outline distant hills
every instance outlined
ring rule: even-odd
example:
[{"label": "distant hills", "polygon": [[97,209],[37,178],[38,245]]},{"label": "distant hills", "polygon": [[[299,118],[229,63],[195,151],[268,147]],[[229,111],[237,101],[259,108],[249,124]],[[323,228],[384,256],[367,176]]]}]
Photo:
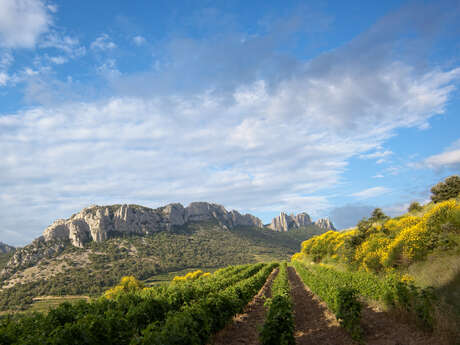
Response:
[{"label": "distant hills", "polygon": [[[259,218],[249,214],[243,215],[236,211],[228,211],[221,205],[203,202],[195,202],[185,207],[180,204],[171,204],[155,209],[137,205],[90,206],[66,219],[59,219],[45,229],[43,235],[36,239],[32,243],[9,254],[9,261],[3,264],[1,274],[0,309],[7,309],[13,306],[31,302],[37,295],[96,294],[117,283],[123,275],[133,275],[143,280],[159,274],[190,268],[208,268],[261,261],[280,260],[287,259],[299,249],[302,241],[333,228],[332,224],[321,221],[314,223],[306,213],[288,216],[283,213],[274,219],[270,226],[264,226]],[[278,226],[281,222],[275,219],[282,219],[286,225]]]},{"label": "distant hills", "polygon": [[2,242],[0,242],[0,254],[5,254],[10,253],[15,250],[15,247],[9,245]]}]

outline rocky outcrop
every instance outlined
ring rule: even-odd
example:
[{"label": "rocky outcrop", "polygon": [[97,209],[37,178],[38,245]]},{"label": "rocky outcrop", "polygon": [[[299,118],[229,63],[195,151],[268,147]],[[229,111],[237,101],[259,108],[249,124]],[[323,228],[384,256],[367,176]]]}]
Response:
[{"label": "rocky outcrop", "polygon": [[160,231],[168,231],[175,226],[180,226],[191,222],[216,221],[222,226],[228,229],[238,226],[253,226],[261,228],[263,226],[261,220],[249,214],[242,215],[236,211],[228,211],[221,205],[203,202],[195,202],[184,208],[179,202],[156,209],[136,205],[92,206],[84,209],[66,220],[62,219],[57,220],[44,231],[43,236],[45,241],[58,240],[69,240],[74,246],[83,247],[84,243],[91,241],[101,242],[118,234],[148,234]]},{"label": "rocky outcrop", "polygon": [[0,254],[4,254],[9,253],[15,250],[15,247],[8,245],[2,242],[0,242]]},{"label": "rocky outcrop", "polygon": [[282,211],[279,216],[274,218],[271,223],[268,227],[269,228],[276,231],[287,231],[294,228],[298,228],[307,226],[312,224],[311,218],[307,213],[303,212],[296,215],[292,214],[288,215]]},{"label": "rocky outcrop", "polygon": [[336,230],[332,222],[327,218],[322,218],[313,223],[308,214],[304,212],[296,215],[292,214],[288,215],[282,211],[278,217],[273,218],[272,222],[267,227],[276,231],[288,231],[292,229],[295,229],[308,226],[310,225],[314,225],[321,229],[326,230]]},{"label": "rocky outcrop", "polygon": [[322,218],[313,223],[318,227],[325,230],[336,230],[336,229],[330,219],[326,218]]},{"label": "rocky outcrop", "polygon": [[27,268],[36,264],[44,258],[51,258],[57,256],[65,249],[66,243],[65,241],[50,241],[46,242],[44,237],[40,236],[30,244],[22,248],[16,250],[1,272],[0,277],[5,278],[11,275],[18,270]]}]

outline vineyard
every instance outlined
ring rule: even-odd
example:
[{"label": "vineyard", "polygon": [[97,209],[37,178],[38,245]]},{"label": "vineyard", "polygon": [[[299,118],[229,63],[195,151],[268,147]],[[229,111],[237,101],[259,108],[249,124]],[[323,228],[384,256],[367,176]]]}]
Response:
[{"label": "vineyard", "polygon": [[[128,345],[167,344],[274,344],[344,344],[373,343],[373,327],[368,325],[363,310],[369,300],[383,301],[390,308],[404,308],[415,313],[419,318],[418,329],[413,325],[404,326],[409,335],[407,344],[443,344],[440,340],[428,333],[431,329],[432,296],[428,292],[400,281],[395,277],[384,280],[367,272],[341,272],[330,267],[302,262],[295,260],[289,265],[285,263],[262,263],[227,267],[212,273],[197,271],[176,278],[168,284],[146,287],[133,277],[124,277],[118,286],[106,291],[101,297],[88,302],[82,300],[74,304],[64,303],[46,313],[39,313],[7,316],[2,319],[0,325],[0,343],[5,345],[44,344],[124,344]],[[401,329],[391,323],[392,331],[385,336],[395,336]],[[250,324],[251,314],[257,312],[260,317]],[[253,305],[256,297],[260,299],[258,305]],[[324,334],[335,335],[325,340]],[[244,336],[248,328],[252,335]]]}]

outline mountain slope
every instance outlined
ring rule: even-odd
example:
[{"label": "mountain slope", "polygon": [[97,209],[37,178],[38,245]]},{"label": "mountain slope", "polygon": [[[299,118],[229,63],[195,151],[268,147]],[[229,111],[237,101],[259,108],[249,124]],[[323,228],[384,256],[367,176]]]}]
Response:
[{"label": "mountain slope", "polygon": [[98,294],[117,283],[123,275],[133,275],[139,279],[146,279],[156,274],[190,268],[222,267],[229,265],[263,261],[284,260],[300,249],[300,242],[311,236],[313,229],[300,229],[295,233],[282,233],[251,227],[237,227],[230,230],[225,228],[216,221],[192,223],[176,227],[172,230],[158,232],[148,235],[135,235],[113,238],[100,242],[90,242],[82,248],[73,246],[69,241],[40,242],[35,248],[39,251],[53,253],[39,259],[28,267],[20,267],[2,280],[3,289],[0,293],[0,308],[7,309],[20,305],[31,303],[33,298],[41,295]]},{"label": "mountain slope", "polygon": [[30,244],[13,252],[1,271],[0,284],[0,308],[6,309],[18,305],[30,303],[33,297],[43,295],[98,294],[119,281],[122,276],[131,275],[143,280],[159,274],[192,268],[211,268],[262,261],[284,260],[300,249],[300,243],[314,235],[322,234],[325,230],[314,224],[306,213],[301,214],[305,221],[285,232],[274,231],[263,226],[261,220],[249,214],[242,215],[236,211],[227,211],[223,206],[204,202],[195,202],[186,207],[179,204],[170,204],[156,209],[135,205],[94,206],[86,208],[67,219],[60,219],[45,229],[44,234]]}]

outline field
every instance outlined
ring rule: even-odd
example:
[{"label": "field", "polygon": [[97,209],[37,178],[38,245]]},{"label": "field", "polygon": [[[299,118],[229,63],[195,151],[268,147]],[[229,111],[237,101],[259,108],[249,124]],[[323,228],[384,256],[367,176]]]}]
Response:
[{"label": "field", "polygon": [[[326,265],[310,263],[295,260],[289,264],[285,262],[265,263],[230,266],[210,272],[185,270],[178,272],[171,282],[166,282],[172,275],[163,275],[145,284],[132,277],[124,277],[118,285],[108,290],[100,297],[87,301],[85,296],[71,299],[44,298],[35,302],[32,309],[38,313],[24,313],[2,318],[0,325],[0,343],[6,344],[223,344],[381,344],[382,339],[388,343],[400,341],[404,344],[453,344],[454,335],[440,337],[433,326],[435,301],[421,289],[413,290],[411,285],[400,280],[384,278],[365,272],[340,271]],[[395,318],[395,312],[403,309],[414,318]],[[371,309],[372,301],[385,305],[385,310]]]}]

